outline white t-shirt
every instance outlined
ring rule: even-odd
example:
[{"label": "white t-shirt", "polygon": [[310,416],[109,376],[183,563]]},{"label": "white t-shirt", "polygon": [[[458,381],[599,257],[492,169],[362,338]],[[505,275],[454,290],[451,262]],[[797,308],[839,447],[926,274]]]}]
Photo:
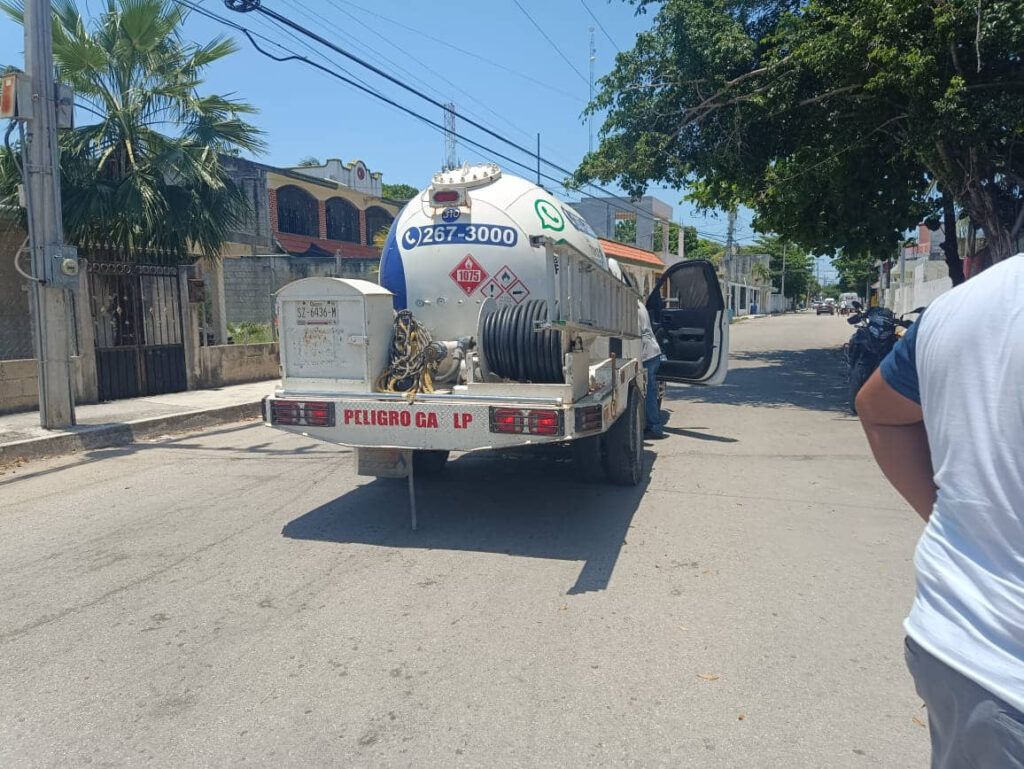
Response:
[{"label": "white t-shirt", "polygon": [[935,300],[927,309],[905,349],[894,350],[881,372],[889,384],[908,397],[913,396],[907,360],[916,373],[938,493],[934,509],[916,549],[917,594],[905,627],[909,635],[930,653],[1010,704],[1024,712],[1024,257],[1023,253],[999,263]]},{"label": "white t-shirt", "polygon": [[662,351],[653,330],[649,314],[646,308],[643,304],[638,302],[639,323],[642,343],[641,358],[643,362],[662,356]]}]

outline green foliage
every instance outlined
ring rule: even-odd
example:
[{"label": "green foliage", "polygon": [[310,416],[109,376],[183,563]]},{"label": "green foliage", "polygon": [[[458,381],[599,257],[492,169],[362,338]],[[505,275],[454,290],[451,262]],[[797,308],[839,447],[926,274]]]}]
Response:
[{"label": "green foliage", "polygon": [[384,183],[382,186],[382,196],[387,199],[404,202],[412,199],[418,195],[419,190],[407,184],[390,184]]},{"label": "green foliage", "polygon": [[298,161],[297,167],[314,167],[321,166],[322,164],[319,159],[314,156],[306,156]]},{"label": "green foliage", "polygon": [[860,296],[865,296],[865,285],[874,282],[878,277],[878,269],[875,265],[877,259],[869,254],[855,254],[842,252],[832,260],[833,266],[837,269],[839,276],[838,288],[844,291],[856,291]]},{"label": "green foliage", "polygon": [[[259,131],[242,119],[255,109],[228,96],[199,94],[204,68],[236,51],[235,42],[221,36],[203,44],[185,42],[180,35],[185,12],[171,0],[110,0],[90,29],[72,0],[53,0],[53,53],[60,80],[73,86],[76,99],[97,121],[61,134],[62,205],[66,238],[79,245],[110,243],[128,250],[159,248],[185,254],[218,255],[230,231],[242,224],[248,212],[248,202],[220,164],[219,154],[239,151],[258,152],[263,146]],[[0,201],[13,204],[20,175],[14,158],[5,150],[0,157]],[[17,22],[23,19],[19,3],[3,2],[0,7]]]},{"label": "green foliage", "polygon": [[811,254],[776,235],[761,235],[750,249],[756,253],[766,253],[770,255],[770,268],[771,282],[776,289],[782,290],[783,263],[785,265],[785,293],[787,297],[798,299],[807,295],[814,277],[814,260]]},{"label": "green foliage", "polygon": [[[724,252],[724,247],[717,243],[700,238],[695,227],[688,226],[683,228],[685,232],[684,241],[686,255],[687,259],[707,259],[718,262]],[[636,219],[626,219],[617,221],[615,225],[615,240],[625,243],[636,244]],[[674,254],[678,252],[678,241],[680,226],[674,222],[669,224],[669,251]],[[662,253],[662,232],[660,226],[655,226],[653,241],[653,252]]]},{"label": "green foliage", "polygon": [[270,323],[264,324],[249,322],[237,323],[239,324],[228,323],[228,334],[233,344],[252,344],[269,343],[275,341],[273,329]]},{"label": "green foliage", "polygon": [[1024,199],[1024,81],[1024,0],[804,0],[666,0],[660,3],[638,0],[641,10],[653,10],[652,29],[638,36],[634,49],[620,54],[588,111],[606,113],[599,149],[585,157],[573,180],[577,184],[594,179],[619,182],[631,195],[641,195],[651,181],[689,190],[699,206],[727,209],[742,203],[754,210],[757,230],[777,232],[810,253],[891,254],[906,231],[936,209],[936,186],[981,227],[996,259],[1009,255]]}]

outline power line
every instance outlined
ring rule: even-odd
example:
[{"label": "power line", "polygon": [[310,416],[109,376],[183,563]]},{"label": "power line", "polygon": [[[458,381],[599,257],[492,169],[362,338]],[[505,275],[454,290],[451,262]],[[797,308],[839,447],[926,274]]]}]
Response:
[{"label": "power line", "polygon": [[[531,134],[510,121],[506,115],[494,109],[484,102],[474,96],[442,73],[433,68],[427,63],[407,51],[350,12],[344,9],[337,0],[328,0],[337,10],[391,47],[414,62],[421,68],[463,95],[513,130],[528,138]],[[441,90],[435,87],[434,91],[441,94]],[[422,79],[416,78],[419,82],[424,83]]]},{"label": "power line", "polygon": [[[245,27],[205,10],[189,0],[175,0],[173,1],[205,17],[219,22],[242,33],[259,53],[277,62],[300,61],[325,73],[391,106],[416,119],[443,134],[446,130],[444,125],[430,119],[376,91],[372,88],[317,62],[313,61],[278,43]],[[459,139],[511,164],[532,173],[533,167],[504,154],[459,133],[454,133]],[[277,47],[289,55],[277,56],[264,49],[257,42],[257,38]],[[541,174],[545,179],[561,185],[563,181],[548,174]]]},{"label": "power line", "polygon": [[545,31],[543,28],[521,4],[518,0],[513,0],[514,3],[530,21],[537,30],[559,55],[584,83],[588,82],[586,78]]},{"label": "power line", "polygon": [[546,82],[528,75],[523,72],[456,45],[442,38],[437,37],[392,18],[363,7],[348,0],[337,0],[348,6],[368,15],[420,36],[426,39],[499,69],[561,96],[583,103],[585,102],[578,96],[557,88]]},{"label": "power line", "polygon": [[[407,84],[373,64],[344,49],[315,32],[308,29],[277,12],[262,6],[260,0],[223,0],[228,8],[241,12],[257,11],[341,54],[392,83],[443,110],[445,105],[432,97]],[[491,129],[477,121],[457,112],[454,114],[464,122],[507,145],[512,147],[532,158],[539,157],[536,152]],[[541,162],[561,173],[572,176],[574,172],[548,159],[540,157]],[[593,182],[587,182],[586,186],[593,188],[612,198],[625,199]],[[658,218],[629,201],[625,201],[639,214],[658,222]],[[399,105],[401,109],[436,126],[438,124],[406,108]],[[548,175],[542,175],[562,186],[564,180],[558,180]],[[477,143],[477,145],[503,158],[507,157]],[[512,161],[519,167],[526,167],[522,162]],[[186,0],[174,0],[185,4]],[[387,98],[375,93],[380,98]]]},{"label": "power line", "polygon": [[[278,62],[294,60],[303,62],[326,73],[422,122],[442,134],[446,131],[443,125],[388,97],[366,85],[296,53],[292,50],[243,26],[205,10],[189,0],[173,0],[179,4],[244,34],[258,52]],[[244,12],[256,10],[337,52],[426,101],[442,109],[446,106],[409,85],[405,84],[388,73],[274,11],[262,7],[259,0],[224,0],[226,7]],[[543,157],[472,119],[455,112],[455,116],[487,134],[562,173],[571,176],[573,172]],[[586,182],[585,186],[595,189],[612,199],[623,202],[628,208],[619,206],[620,210],[632,209],[635,215],[657,222],[662,220],[628,200],[593,182]],[[512,158],[462,134],[455,133],[459,139],[532,174],[536,171],[533,166]],[[256,41],[257,37],[289,54],[285,56],[277,56],[265,50]],[[559,186],[565,186],[565,181],[546,173],[538,173],[540,177]]]},{"label": "power line", "polygon": [[579,0],[587,12],[605,36],[617,51],[621,53],[621,50],[615,41],[608,32],[600,20],[593,12],[585,0]]}]

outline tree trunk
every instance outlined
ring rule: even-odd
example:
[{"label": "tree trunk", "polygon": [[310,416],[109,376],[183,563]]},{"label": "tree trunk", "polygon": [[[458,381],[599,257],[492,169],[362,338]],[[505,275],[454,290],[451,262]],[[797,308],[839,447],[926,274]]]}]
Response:
[{"label": "tree trunk", "polygon": [[957,237],[955,205],[951,197],[944,194],[942,198],[944,241],[941,247],[944,253],[950,279],[954,287],[959,285],[965,281],[963,266],[959,253]]},{"label": "tree trunk", "polygon": [[977,222],[985,236],[985,246],[977,253],[979,269],[983,269],[1014,254],[1016,235],[1020,228],[1016,222],[1004,221],[1000,215],[998,194],[975,187],[967,192],[964,209],[973,222]]}]

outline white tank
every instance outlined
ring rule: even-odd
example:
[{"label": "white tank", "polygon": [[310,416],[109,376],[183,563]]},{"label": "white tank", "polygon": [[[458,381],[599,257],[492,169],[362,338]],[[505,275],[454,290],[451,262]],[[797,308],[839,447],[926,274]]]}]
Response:
[{"label": "white tank", "polygon": [[410,309],[436,339],[451,340],[475,335],[481,304],[490,297],[501,307],[547,297],[545,249],[530,246],[530,237],[541,235],[567,241],[607,270],[607,261],[593,230],[577,212],[527,180],[503,173],[495,164],[462,167],[435,175],[430,186],[406,205],[391,227],[380,263],[380,283],[394,294],[395,309]]}]

